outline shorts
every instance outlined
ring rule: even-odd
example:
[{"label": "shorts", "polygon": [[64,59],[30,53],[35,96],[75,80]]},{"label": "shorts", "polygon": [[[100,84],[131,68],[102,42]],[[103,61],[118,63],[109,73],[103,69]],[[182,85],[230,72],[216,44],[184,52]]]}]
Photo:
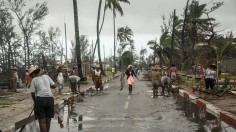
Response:
[{"label": "shorts", "polygon": [[171,74],[171,79],[174,80],[176,79],[176,74],[177,73],[173,72]]},{"label": "shorts", "polygon": [[154,89],[158,89],[159,86],[161,86],[157,83],[153,83],[153,87]]},{"label": "shorts", "polygon": [[36,97],[34,109],[35,117],[35,119],[49,118],[53,118],[54,116],[54,101],[53,97]]},{"label": "shorts", "polygon": [[59,84],[58,82],[58,87],[60,90],[63,89],[64,85],[63,87],[63,84]]}]

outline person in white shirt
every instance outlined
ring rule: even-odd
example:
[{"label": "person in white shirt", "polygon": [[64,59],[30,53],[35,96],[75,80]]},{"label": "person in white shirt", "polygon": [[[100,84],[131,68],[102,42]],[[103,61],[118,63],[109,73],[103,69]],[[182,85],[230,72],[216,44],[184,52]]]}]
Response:
[{"label": "person in white shirt", "polygon": [[31,91],[31,95],[34,102],[34,107],[35,119],[38,119],[41,132],[49,132],[50,128],[51,118],[55,117],[54,116],[54,100],[51,88],[56,88],[56,86],[52,79],[47,75],[41,74],[41,70],[40,68],[30,67],[29,72],[29,74],[32,79],[30,86]]},{"label": "person in white shirt", "polygon": [[62,71],[59,69],[58,72],[57,80],[58,84],[58,89],[60,96],[62,93],[61,92],[64,87],[64,79]]},{"label": "person in white shirt", "polygon": [[213,91],[214,88],[216,76],[216,70],[215,72],[216,67],[213,63],[211,66],[210,64],[210,67],[205,70],[205,76],[204,74],[205,78],[205,88],[207,89],[211,88]]}]

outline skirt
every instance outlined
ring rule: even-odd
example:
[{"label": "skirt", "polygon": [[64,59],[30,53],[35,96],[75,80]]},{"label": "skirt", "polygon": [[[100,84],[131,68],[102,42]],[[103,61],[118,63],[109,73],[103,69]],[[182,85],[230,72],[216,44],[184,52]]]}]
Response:
[{"label": "skirt", "polygon": [[129,76],[128,80],[127,78],[127,82],[129,85],[133,85],[134,83],[134,78],[131,76]]}]

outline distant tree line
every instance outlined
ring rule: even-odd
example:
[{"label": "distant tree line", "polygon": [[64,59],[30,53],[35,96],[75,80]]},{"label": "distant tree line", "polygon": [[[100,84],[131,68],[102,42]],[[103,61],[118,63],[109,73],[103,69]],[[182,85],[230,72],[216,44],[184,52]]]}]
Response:
[{"label": "distant tree line", "polygon": [[[171,13],[168,21],[164,15],[163,18],[163,24],[161,27],[162,34],[159,40],[156,39],[148,41],[147,44],[153,52],[153,54],[149,56],[150,63],[169,66],[173,63],[177,65],[181,69],[191,69],[192,65],[199,63],[205,66],[214,63],[217,65],[216,63],[226,57],[236,57],[236,50],[235,46],[236,38],[232,32],[227,32],[219,30],[219,23],[216,22],[215,18],[211,17],[211,13],[223,6],[223,2],[206,3],[200,4],[198,0],[193,0],[189,5],[189,0],[187,0],[186,6],[182,14],[183,18],[175,15],[175,13]],[[208,9],[209,4],[213,5]],[[173,60],[171,63],[171,58]]]}]

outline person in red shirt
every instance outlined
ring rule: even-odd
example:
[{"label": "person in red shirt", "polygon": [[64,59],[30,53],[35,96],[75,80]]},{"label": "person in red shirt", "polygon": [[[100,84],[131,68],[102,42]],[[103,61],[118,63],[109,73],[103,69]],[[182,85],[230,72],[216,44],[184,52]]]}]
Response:
[{"label": "person in red shirt", "polygon": [[72,71],[71,71],[69,76],[76,75],[75,68],[74,66]]},{"label": "person in red shirt", "polygon": [[31,79],[29,75],[28,69],[26,69],[25,72],[25,85],[27,89],[30,85]]},{"label": "person in red shirt", "polygon": [[170,76],[172,81],[175,81],[177,74],[177,69],[174,64],[172,64],[170,70]]}]

